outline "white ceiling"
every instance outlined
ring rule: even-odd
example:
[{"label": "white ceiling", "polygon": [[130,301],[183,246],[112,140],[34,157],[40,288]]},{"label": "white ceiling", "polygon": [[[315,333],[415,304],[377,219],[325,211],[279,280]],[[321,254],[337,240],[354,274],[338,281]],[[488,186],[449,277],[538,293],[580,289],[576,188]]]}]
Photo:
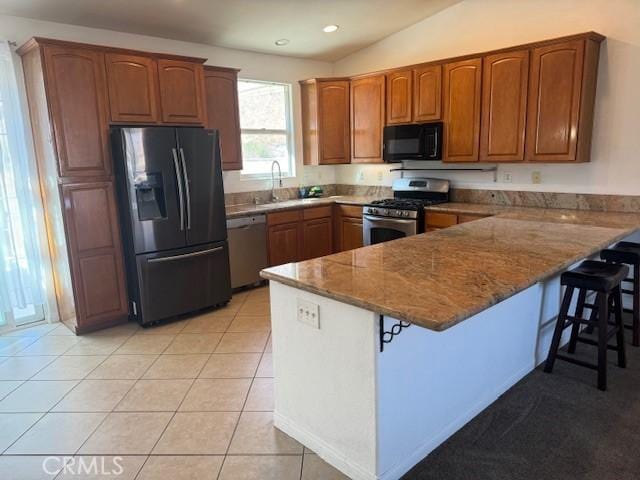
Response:
[{"label": "white ceiling", "polygon": [[[461,0],[0,0],[0,14],[11,15],[76,25],[114,30],[239,49],[330,61],[337,60],[456,3]],[[328,34],[321,31],[326,24],[337,24],[341,27],[337,32]],[[291,40],[287,46],[277,47],[274,42],[282,37]]]}]

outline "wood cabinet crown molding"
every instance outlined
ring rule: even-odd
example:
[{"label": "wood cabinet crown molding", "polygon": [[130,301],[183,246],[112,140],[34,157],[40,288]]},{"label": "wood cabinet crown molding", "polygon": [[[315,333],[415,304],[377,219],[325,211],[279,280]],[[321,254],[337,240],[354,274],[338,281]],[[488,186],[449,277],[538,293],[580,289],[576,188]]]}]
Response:
[{"label": "wood cabinet crown molding", "polygon": [[[368,76],[386,74],[396,71],[419,68],[436,65],[442,65],[446,63],[452,63],[490,55],[526,49],[530,49],[542,47],[565,41],[580,40],[591,40],[597,43],[601,43],[607,37],[594,31],[588,31],[564,36],[549,38],[537,41],[490,50],[431,60],[413,64],[387,68],[360,74],[355,74],[348,77],[335,77],[341,79],[352,80]],[[309,79],[300,81],[300,83],[312,81],[320,81],[324,79],[324,78]]]},{"label": "wood cabinet crown molding", "polygon": [[194,63],[204,64],[207,60],[206,58],[186,56],[165,53],[145,51],[116,47],[92,44],[41,37],[33,37],[16,49],[16,53],[21,56],[34,49],[46,45],[55,45],[72,48],[83,48],[93,50],[99,50],[103,52],[108,52],[127,55],[141,56],[145,56],[157,59],[179,60]]}]

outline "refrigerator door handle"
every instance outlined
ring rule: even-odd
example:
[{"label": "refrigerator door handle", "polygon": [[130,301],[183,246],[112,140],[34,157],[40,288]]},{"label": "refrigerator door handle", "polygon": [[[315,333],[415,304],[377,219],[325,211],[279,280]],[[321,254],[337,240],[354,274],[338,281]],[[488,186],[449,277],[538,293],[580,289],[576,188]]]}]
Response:
[{"label": "refrigerator door handle", "polygon": [[195,257],[207,255],[223,250],[224,246],[220,246],[211,249],[195,252],[179,255],[149,259],[147,263],[156,263],[173,261],[185,259]]},{"label": "refrigerator door handle", "polygon": [[178,192],[179,207],[180,215],[180,229],[182,232],[185,228],[184,207],[184,197],[182,176],[180,167],[178,161],[177,150],[174,148],[172,148],[172,152],[175,172],[177,180]]},{"label": "refrigerator door handle", "polygon": [[189,179],[186,164],[184,151],[182,147],[179,148],[183,174],[186,197],[187,224],[187,229],[190,230],[191,228],[191,201],[190,192]]}]

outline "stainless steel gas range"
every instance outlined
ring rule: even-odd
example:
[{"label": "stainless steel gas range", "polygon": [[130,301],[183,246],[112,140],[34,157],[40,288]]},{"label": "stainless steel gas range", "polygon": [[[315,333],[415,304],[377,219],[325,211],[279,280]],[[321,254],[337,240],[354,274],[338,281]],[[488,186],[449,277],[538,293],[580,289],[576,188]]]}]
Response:
[{"label": "stainless steel gas range", "polygon": [[363,207],[363,237],[364,245],[370,245],[400,238],[424,232],[424,206],[447,202],[449,198],[449,181],[440,179],[422,178],[403,178],[394,180],[393,185],[394,198],[375,201]]}]

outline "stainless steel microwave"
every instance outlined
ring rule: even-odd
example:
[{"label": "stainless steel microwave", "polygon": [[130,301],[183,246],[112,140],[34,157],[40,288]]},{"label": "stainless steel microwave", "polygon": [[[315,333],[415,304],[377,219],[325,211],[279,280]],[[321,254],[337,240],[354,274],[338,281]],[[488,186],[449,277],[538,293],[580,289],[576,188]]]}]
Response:
[{"label": "stainless steel microwave", "polygon": [[388,126],[384,127],[383,136],[383,157],[384,161],[389,163],[400,162],[407,160],[442,160],[442,138],[443,126],[442,122],[432,122],[432,123],[397,125]]}]

